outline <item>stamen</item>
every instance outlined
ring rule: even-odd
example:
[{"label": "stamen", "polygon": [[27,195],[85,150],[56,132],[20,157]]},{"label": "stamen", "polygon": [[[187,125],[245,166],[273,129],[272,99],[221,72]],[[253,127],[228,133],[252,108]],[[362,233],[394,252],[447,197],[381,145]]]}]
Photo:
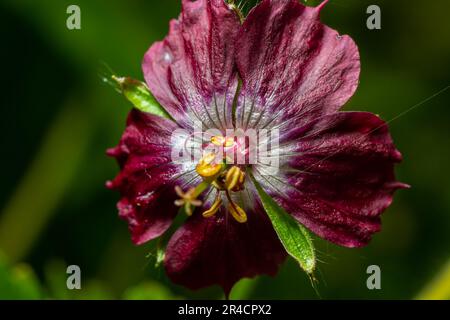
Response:
[{"label": "stamen", "polygon": [[207,218],[212,216],[216,214],[220,208],[222,204],[222,200],[219,193],[218,193],[214,203],[213,204],[210,209],[207,210],[202,213],[203,217]]},{"label": "stamen", "polygon": [[227,189],[236,192],[244,189],[245,174],[239,167],[235,166],[234,166],[230,168],[226,174],[225,183]]},{"label": "stamen", "polygon": [[245,223],[247,220],[247,216],[244,210],[241,208],[232,200],[230,195],[228,191],[226,189],[225,193],[229,202],[228,209],[228,210],[236,221],[240,223]]},{"label": "stamen", "polygon": [[221,190],[225,190],[226,188],[221,181],[218,180],[220,179],[217,179],[210,184],[216,188],[216,189]]},{"label": "stamen", "polygon": [[238,205],[233,202],[229,204],[228,209],[229,211],[232,215],[235,220],[240,223],[245,223],[247,220],[247,216],[244,210],[238,206]]},{"label": "stamen", "polygon": [[222,136],[213,136],[212,138],[211,136],[211,141],[214,145],[218,146],[222,146],[225,141],[225,138]]},{"label": "stamen", "polygon": [[213,136],[212,138],[211,136],[211,141],[214,145],[219,146],[230,147],[234,145],[235,141],[234,142],[234,137],[226,137],[226,138],[222,136]]},{"label": "stamen", "polygon": [[216,157],[217,156],[213,153],[208,153],[200,160],[196,167],[196,170],[198,174],[204,178],[210,178],[214,176],[219,173],[222,168],[222,164],[220,163],[213,163]]}]

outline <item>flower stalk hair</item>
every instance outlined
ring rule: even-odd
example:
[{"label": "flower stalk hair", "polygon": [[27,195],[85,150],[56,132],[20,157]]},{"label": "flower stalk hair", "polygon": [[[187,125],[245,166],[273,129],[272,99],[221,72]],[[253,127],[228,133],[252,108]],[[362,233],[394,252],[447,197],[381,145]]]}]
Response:
[{"label": "flower stalk hair", "polygon": [[194,289],[215,285],[221,286],[227,295],[238,279],[265,274],[274,276],[288,255],[312,278],[317,263],[310,232],[332,243],[350,248],[366,246],[381,227],[381,214],[391,204],[395,190],[409,187],[395,179],[394,168],[402,159],[391,138],[387,124],[376,115],[366,112],[345,112],[339,111],[357,89],[360,71],[360,56],[355,42],[348,35],[340,35],[319,20],[326,1],[315,7],[308,7],[295,0],[262,0],[245,16],[233,0],[183,0],[179,18],[170,21],[169,34],[161,41],[152,44],[144,56],[142,65],[145,82],[114,76],[107,80],[134,105],[128,116],[125,130],[117,146],[108,150],[108,154],[117,160],[121,171],[106,187],[120,191],[121,197],[117,205],[120,217],[127,221],[133,243],[140,245],[166,234],[178,215],[185,216],[185,221],[170,237],[162,257],[166,273],[173,282]]}]

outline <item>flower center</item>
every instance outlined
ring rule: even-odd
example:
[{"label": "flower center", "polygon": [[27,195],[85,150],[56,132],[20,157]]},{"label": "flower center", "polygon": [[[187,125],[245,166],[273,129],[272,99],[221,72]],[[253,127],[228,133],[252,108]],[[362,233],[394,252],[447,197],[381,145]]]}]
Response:
[{"label": "flower center", "polygon": [[211,141],[214,145],[218,146],[229,147],[233,146],[235,144],[234,137],[212,136]]},{"label": "flower center", "polygon": [[[202,213],[203,217],[208,218],[213,216],[221,209],[223,202],[222,196],[228,203],[228,211],[237,222],[244,223],[248,220],[245,212],[232,198],[232,193],[239,192],[245,189],[245,174],[240,167],[233,165],[228,165],[225,157],[213,152],[206,152],[196,166],[196,172],[202,177],[203,181],[197,187],[189,189],[185,194],[178,185],[175,190],[181,198],[175,201],[175,205],[184,207],[186,214],[192,215],[193,211],[193,207],[201,206],[202,202],[196,198],[210,186],[216,189],[216,197],[211,207]],[[210,139],[214,145],[227,148],[235,145],[234,138],[219,136],[214,136]]]}]

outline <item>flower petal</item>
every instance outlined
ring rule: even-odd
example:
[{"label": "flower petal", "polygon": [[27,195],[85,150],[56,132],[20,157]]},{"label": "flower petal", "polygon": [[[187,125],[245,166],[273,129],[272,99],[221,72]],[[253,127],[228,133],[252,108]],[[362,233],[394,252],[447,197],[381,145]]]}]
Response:
[{"label": "flower petal", "polygon": [[166,252],[165,265],[166,271],[171,280],[176,283],[192,289],[197,289],[216,284],[221,286],[227,295],[236,281],[244,277],[252,277],[261,274],[275,275],[280,264],[284,261],[286,254],[277,237],[269,220],[260,207],[254,211],[248,212],[248,219],[246,223],[238,223],[228,214],[223,207],[214,217],[204,218],[199,214],[194,214],[173,236],[169,242]]},{"label": "flower petal", "polygon": [[322,5],[318,7],[306,7],[297,0],[264,0],[252,10],[245,21],[237,42],[237,66],[243,81],[243,85],[236,113],[236,119],[239,127],[250,127],[265,126],[275,121],[290,119],[292,125],[300,125],[320,116],[337,111],[353,94],[357,87],[360,69],[359,53],[355,44],[349,36],[341,36],[335,31],[320,22],[319,15]]},{"label": "flower petal", "polygon": [[401,161],[401,155],[393,143],[386,124],[375,115],[364,112],[340,112],[315,120],[302,128],[291,131],[291,138],[297,140],[283,149],[281,155],[285,161],[284,177],[280,179],[260,175],[259,179],[264,180],[269,193],[289,212],[303,224],[320,236],[337,244],[350,247],[364,246],[370,241],[372,234],[380,230],[380,214],[391,204],[394,190],[409,187],[395,180],[394,165]]},{"label": "flower petal", "polygon": [[122,170],[114,180],[107,183],[107,187],[119,190],[122,197],[117,205],[120,217],[127,220],[134,244],[141,244],[159,236],[167,230],[176,214],[178,208],[173,204],[176,197],[174,190],[175,185],[184,185],[189,177],[189,171],[182,175],[181,166],[171,162],[171,134],[178,127],[175,123],[169,120],[133,109],[129,115],[126,129],[118,146],[109,150],[108,154],[116,158]]},{"label": "flower petal", "polygon": [[188,118],[201,120],[206,129],[214,127],[219,129],[231,126],[231,108],[237,86],[237,79],[234,61],[235,41],[240,25],[238,18],[228,7],[223,0],[182,0],[182,13],[178,20],[171,20],[169,34],[163,41],[154,43],[145,55],[142,67],[146,81],[152,93],[181,126],[186,128],[193,127]]}]

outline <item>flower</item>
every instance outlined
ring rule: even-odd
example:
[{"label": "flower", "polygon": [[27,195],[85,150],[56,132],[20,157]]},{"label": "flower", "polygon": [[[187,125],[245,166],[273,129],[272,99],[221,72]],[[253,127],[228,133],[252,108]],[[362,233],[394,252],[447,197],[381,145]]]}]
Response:
[{"label": "flower", "polygon": [[[107,152],[118,160],[122,172],[107,186],[119,190],[122,196],[118,204],[120,216],[128,222],[134,244],[141,244],[160,236],[167,230],[181,207],[190,215],[168,242],[164,263],[167,274],[175,283],[194,289],[219,284],[227,293],[238,279],[262,274],[275,275],[286,254],[258,198],[255,187],[246,174],[251,174],[271,197],[300,223],[322,238],[346,247],[362,247],[370,241],[372,234],[380,230],[380,214],[391,204],[394,190],[407,187],[394,178],[394,164],[402,160],[392,141],[386,123],[373,114],[365,112],[338,112],[356,90],[360,71],[360,61],[357,47],[349,36],[343,36],[320,22],[319,14],[325,2],[317,7],[307,7],[294,0],[262,0],[249,14],[242,24],[238,16],[223,0],[183,0],[181,17],[170,22],[170,31],[165,39],[152,45],[143,59],[143,71],[148,88],[175,121],[169,120],[133,109],[129,115],[126,128],[118,146]],[[182,128],[192,133],[194,121],[200,121],[204,129],[217,129],[220,134],[210,137],[210,142],[216,146],[246,152],[246,148],[226,134],[227,129],[279,130],[278,144],[279,168],[277,174],[264,174],[267,163],[231,165],[215,152],[202,154],[200,161],[176,163],[172,158],[173,147],[184,143],[173,139],[173,133]]]}]

